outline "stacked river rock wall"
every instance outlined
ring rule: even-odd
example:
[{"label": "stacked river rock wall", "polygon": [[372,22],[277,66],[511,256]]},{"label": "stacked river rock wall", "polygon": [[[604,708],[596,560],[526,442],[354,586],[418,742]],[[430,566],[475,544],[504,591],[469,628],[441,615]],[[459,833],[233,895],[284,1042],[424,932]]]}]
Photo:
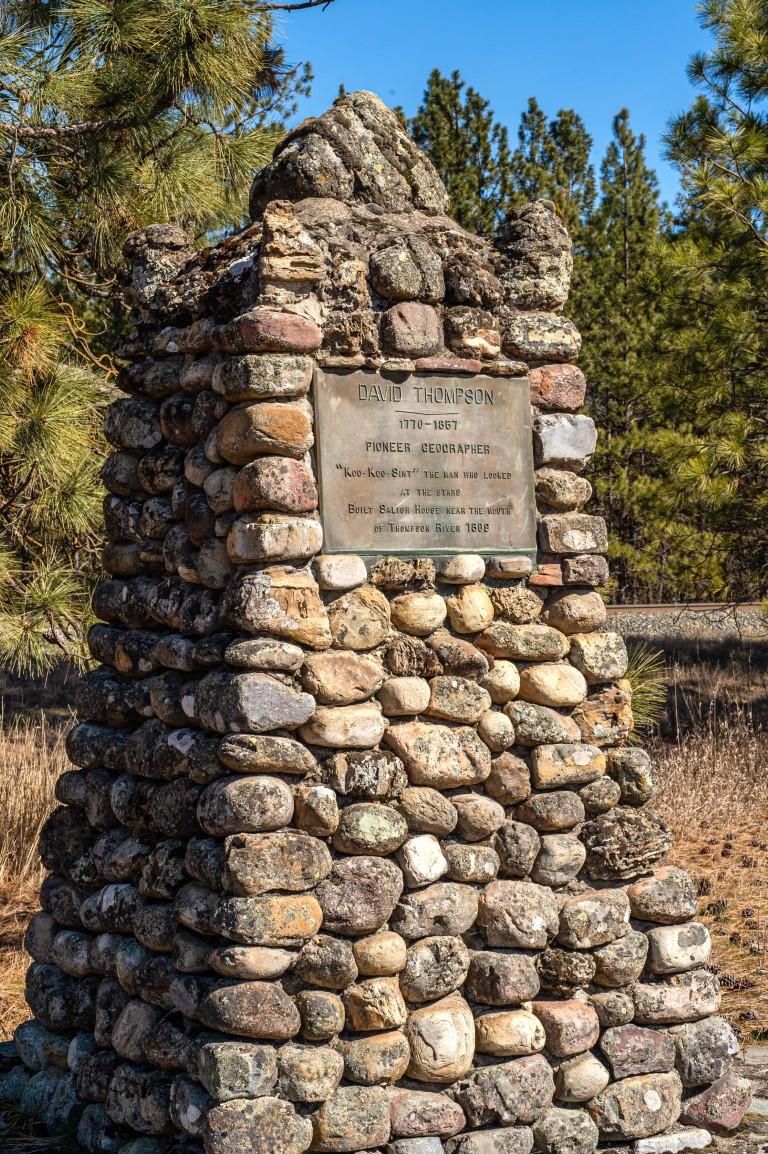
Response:
[{"label": "stacked river rock wall", "polygon": [[[604,627],[605,522],[584,512],[595,430],[584,414],[577,331],[563,315],[571,264],[570,240],[547,202],[523,207],[494,248],[446,217],[446,193],[434,171],[376,97],[357,92],[291,134],[253,187],[251,228],[200,254],[178,229],[158,225],[132,237],[127,247],[136,324],[120,351],[122,392],[106,414],[106,550],[89,643],[96,667],[83,678],[68,747],[75,767],[58,781],[59,806],[45,826],[40,850],[48,875],[28,931],[30,1019],[3,1052],[2,1094],[91,1152],[257,1154],[375,1150],[395,1154],[576,1154],[619,1146],[639,1152],[701,1148],[712,1130],[737,1126],[749,1091],[730,1071],[736,1038],[718,1013],[718,989],[690,878],[665,864],[671,834],[649,808],[653,772],[646,753],[627,742],[632,722],[624,642]],[[312,381],[316,364],[326,369],[530,379],[540,546],[537,566],[524,556],[324,556],[314,465]]]}]

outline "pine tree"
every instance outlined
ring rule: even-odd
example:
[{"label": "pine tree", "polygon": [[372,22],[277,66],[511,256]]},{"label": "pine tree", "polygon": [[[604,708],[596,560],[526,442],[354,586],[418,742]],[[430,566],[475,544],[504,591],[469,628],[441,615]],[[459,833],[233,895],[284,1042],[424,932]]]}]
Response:
[{"label": "pine tree", "polygon": [[680,230],[669,251],[666,305],[665,349],[678,391],[680,409],[693,433],[676,469],[677,485],[697,502],[708,530],[718,571],[718,594],[756,599],[764,593],[768,576],[768,447],[766,416],[768,412],[768,37],[768,10],[760,0],[708,0],[699,6],[703,24],[714,36],[714,49],[691,59],[689,78],[703,90],[689,111],[673,120],[667,139],[669,156],[679,165],[683,189]]},{"label": "pine tree", "polygon": [[691,443],[690,429],[680,420],[676,401],[658,357],[659,333],[663,318],[662,290],[658,272],[660,247],[669,222],[659,202],[658,179],[645,160],[645,138],[633,132],[626,108],[613,119],[613,136],[601,165],[599,201],[583,233],[583,257],[577,268],[569,310],[581,329],[584,341],[580,363],[588,378],[588,403],[599,430],[598,445],[590,475],[595,489],[596,505],[609,521],[614,596],[625,601],[662,600],[694,595],[713,577],[695,508],[674,494],[670,477],[675,461]]},{"label": "pine tree", "polygon": [[512,176],[515,204],[538,199],[548,199],[553,201],[571,234],[578,252],[581,230],[593,206],[596,194],[594,172],[590,158],[592,141],[580,116],[574,110],[562,109],[549,122],[534,97],[530,98],[526,109],[521,116],[518,132],[518,146],[512,157]]},{"label": "pine tree", "polygon": [[445,78],[436,68],[430,73],[421,106],[409,126],[413,139],[429,156],[444,182],[449,193],[451,214],[468,230],[491,237],[507,214],[512,191],[510,154],[507,129],[496,121],[488,103],[473,87],[466,87],[458,71]]},{"label": "pine tree", "polygon": [[99,353],[99,329],[108,329],[119,315],[122,301],[114,273],[126,234],[153,221],[176,221],[201,239],[240,223],[252,173],[268,160],[296,93],[306,90],[308,73],[287,68],[281,52],[271,45],[271,5],[247,0],[4,0],[0,14],[0,662],[20,671],[37,671],[81,649],[88,577],[96,565],[95,532],[99,519],[98,467],[100,411],[109,390],[112,363]]}]

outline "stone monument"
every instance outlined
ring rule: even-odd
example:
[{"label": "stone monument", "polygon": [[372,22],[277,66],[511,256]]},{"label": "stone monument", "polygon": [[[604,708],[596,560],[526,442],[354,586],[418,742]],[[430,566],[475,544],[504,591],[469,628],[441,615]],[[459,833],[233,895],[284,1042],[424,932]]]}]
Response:
[{"label": "stone monument", "polygon": [[105,578],[96,589],[90,647],[96,667],[83,678],[67,749],[76,768],[62,776],[39,850],[49,873],[27,935],[29,1019],[3,1051],[2,1094],[59,1133],[71,1129],[89,1154],[288,1154],[372,1151],[406,1154],[588,1154],[595,1149],[646,1152],[700,1149],[714,1132],[739,1126],[749,1087],[731,1072],[737,1040],[723,1017],[691,879],[666,863],[671,833],[649,808],[653,773],[647,753],[629,742],[632,718],[623,639],[604,629],[605,522],[582,511],[592,491],[583,474],[594,448],[574,325],[565,316],[572,246],[550,203],[537,201],[514,214],[497,245],[468,234],[446,215],[447,195],[435,171],[377,97],[356,92],[290,133],[252,187],[250,228],[201,253],[178,228],[156,225],[129,238],[127,286],[136,320],[121,349],[120,396],[107,413]]}]

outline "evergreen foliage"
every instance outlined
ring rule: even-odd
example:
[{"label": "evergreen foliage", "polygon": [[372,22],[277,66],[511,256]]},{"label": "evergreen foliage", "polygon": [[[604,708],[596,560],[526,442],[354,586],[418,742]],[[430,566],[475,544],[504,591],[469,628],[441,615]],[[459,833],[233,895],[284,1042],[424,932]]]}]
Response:
[{"label": "evergreen foliage", "polygon": [[96,567],[100,411],[110,392],[111,363],[106,355],[122,309],[115,273],[126,234],[153,221],[174,221],[201,239],[240,224],[252,174],[268,160],[296,96],[307,90],[309,71],[289,69],[272,43],[271,5],[244,0],[5,0],[0,9],[0,662],[19,672],[40,671],[62,656],[81,652],[88,579]]},{"label": "evergreen foliage", "polygon": [[673,120],[667,137],[668,153],[680,168],[683,190],[679,233],[667,252],[668,286],[664,302],[667,372],[674,377],[680,412],[692,433],[676,468],[680,489],[701,510],[712,529],[711,553],[717,576],[713,592],[734,597],[756,599],[764,592],[768,575],[768,203],[768,8],[758,0],[707,0],[699,6],[703,24],[714,36],[714,49],[691,59],[690,79],[703,90],[689,111]]}]

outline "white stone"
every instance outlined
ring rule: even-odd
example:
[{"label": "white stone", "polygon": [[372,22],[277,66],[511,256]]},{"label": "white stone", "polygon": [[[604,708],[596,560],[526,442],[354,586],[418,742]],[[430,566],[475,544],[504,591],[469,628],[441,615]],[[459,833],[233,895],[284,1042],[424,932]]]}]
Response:
[{"label": "white stone", "polygon": [[316,574],[317,580],[321,589],[329,591],[345,591],[359,586],[365,583],[367,579],[367,574],[364,560],[360,556],[339,554],[341,555],[320,555],[315,558]]},{"label": "white stone", "polygon": [[480,718],[477,727],[477,734],[493,752],[502,752],[514,744],[515,737],[513,724],[505,714],[498,711],[488,710]]},{"label": "white stone", "polygon": [[632,1147],[633,1154],[677,1154],[684,1151],[704,1149],[712,1143],[712,1136],[710,1132],[701,1128],[685,1127],[669,1133],[657,1135],[636,1140]]},{"label": "white stone", "polygon": [[311,745],[333,748],[372,748],[377,745],[387,728],[387,723],[376,703],[364,703],[364,704],[335,707],[319,707],[309,721],[299,729],[301,739]]},{"label": "white stone", "polygon": [[499,659],[494,662],[493,668],[482,678],[480,683],[489,693],[494,704],[503,705],[514,699],[518,695],[520,686],[520,676],[516,665],[510,661]]},{"label": "white stone", "polygon": [[568,469],[578,472],[584,468],[596,447],[596,430],[594,422],[591,418],[581,415],[557,413],[555,414],[541,414],[536,421],[534,437],[537,467],[545,466]]},{"label": "white stone", "polygon": [[475,554],[457,554],[453,556],[443,560],[438,565],[438,572],[441,579],[446,583],[461,584],[470,584],[483,579],[485,572],[485,561],[483,557]]},{"label": "white stone", "polygon": [[448,870],[448,863],[442,852],[438,839],[429,833],[409,838],[398,851],[397,856],[408,886],[417,887],[439,880]]},{"label": "white stone", "polygon": [[379,691],[377,696],[385,716],[410,716],[419,714],[428,708],[431,695],[430,685],[422,678],[405,676],[391,678],[386,681]]},{"label": "white stone", "polygon": [[560,1101],[577,1103],[589,1101],[603,1090],[610,1083],[610,1074],[606,1067],[590,1052],[584,1052],[562,1062],[555,1070],[555,1098]]},{"label": "white stone", "polygon": [[658,926],[648,930],[649,950],[646,966],[649,972],[657,974],[674,974],[707,965],[711,951],[711,941],[709,932],[703,923],[693,921],[685,923],[667,926]]}]

